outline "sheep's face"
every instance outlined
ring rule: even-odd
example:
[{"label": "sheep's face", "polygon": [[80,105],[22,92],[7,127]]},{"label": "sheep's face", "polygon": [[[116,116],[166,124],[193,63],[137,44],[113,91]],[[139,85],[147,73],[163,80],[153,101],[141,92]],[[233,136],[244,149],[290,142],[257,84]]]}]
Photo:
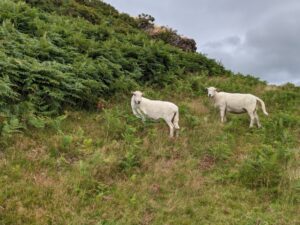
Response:
[{"label": "sheep's face", "polygon": [[208,97],[214,97],[217,91],[218,90],[214,87],[211,87],[207,88],[208,93]]},{"label": "sheep's face", "polygon": [[134,91],[136,92],[132,92],[134,99],[135,104],[140,104],[142,100],[142,97],[143,93],[139,91]]}]

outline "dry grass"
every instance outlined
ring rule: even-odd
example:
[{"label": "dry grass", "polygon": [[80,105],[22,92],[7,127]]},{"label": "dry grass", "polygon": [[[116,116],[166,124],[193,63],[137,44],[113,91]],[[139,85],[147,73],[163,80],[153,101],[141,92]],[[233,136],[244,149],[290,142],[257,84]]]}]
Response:
[{"label": "dry grass", "polygon": [[[104,122],[105,111],[92,113],[84,112],[68,112],[68,118],[63,122],[60,132],[50,129],[44,131],[34,130],[27,134],[18,134],[5,150],[0,152],[0,183],[2,190],[0,197],[0,223],[5,224],[153,224],[280,224],[296,225],[299,206],[289,199],[296,199],[293,189],[288,189],[280,196],[274,199],[270,189],[260,190],[246,188],[235,178],[240,166],[256,147],[265,145],[265,141],[276,136],[267,136],[265,130],[274,123],[266,119],[262,121],[267,128],[251,130],[247,128],[247,118],[233,115],[225,125],[220,124],[218,114],[205,97],[189,97],[179,96],[175,102],[186,107],[180,118],[180,136],[175,139],[168,139],[168,128],[163,121],[156,123],[149,122],[145,124],[131,116],[130,109],[127,104],[111,103],[106,116],[113,115],[123,115],[120,121],[113,116],[109,119],[112,124],[108,128]],[[287,169],[287,174],[293,183],[299,178],[298,154]],[[299,129],[291,127],[287,131],[290,135],[299,136]],[[299,142],[295,142],[293,149],[299,148]],[[113,136],[116,132],[122,134]]]},{"label": "dry grass", "polygon": [[188,100],[187,104],[191,109],[192,112],[200,116],[207,115],[209,114],[209,109],[205,106],[203,102],[205,100],[201,99],[193,99],[189,101]]}]

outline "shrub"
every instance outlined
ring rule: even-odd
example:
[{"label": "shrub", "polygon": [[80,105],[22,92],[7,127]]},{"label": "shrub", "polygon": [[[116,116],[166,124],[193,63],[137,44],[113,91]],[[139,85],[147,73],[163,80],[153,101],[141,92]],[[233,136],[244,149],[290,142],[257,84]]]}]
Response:
[{"label": "shrub", "polygon": [[218,143],[217,143],[213,146],[207,150],[207,154],[211,156],[214,160],[214,161],[219,162],[225,161],[229,159],[233,154],[230,144],[228,140],[223,140]]},{"label": "shrub", "polygon": [[137,24],[138,28],[145,30],[153,28],[154,26],[153,22],[155,21],[155,18],[152,16],[151,15],[142,13],[143,14],[139,14],[137,20]]},{"label": "shrub", "polygon": [[[118,13],[115,9],[101,1],[72,0],[68,1],[54,0],[38,1],[34,0],[20,1],[13,1],[5,0],[0,2],[0,36],[1,40],[0,51],[0,106],[6,117],[16,116],[21,124],[26,123],[36,127],[44,127],[40,116],[56,116],[62,113],[64,107],[72,107],[88,109],[96,107],[99,97],[106,98],[121,92],[127,92],[140,85],[149,85],[160,88],[173,84],[178,77],[183,78],[186,73],[191,72],[207,71],[209,75],[217,75],[224,71],[223,66],[199,53],[185,52],[159,41],[155,41],[139,30],[135,21],[128,16]],[[26,122],[27,116],[20,111],[18,115],[13,109],[24,102],[30,102],[30,107],[24,111],[30,111],[31,119]],[[145,15],[143,19],[152,22],[152,18]],[[26,104],[22,104],[24,109]]]},{"label": "shrub", "polygon": [[122,136],[126,128],[124,122],[120,119],[121,117],[121,112],[117,109],[105,109],[104,111],[104,115],[103,119],[105,120],[105,124],[107,135],[107,137],[118,139],[122,138]]},{"label": "shrub", "polygon": [[285,113],[278,113],[273,115],[272,116],[272,120],[267,121],[264,123],[265,129],[265,134],[264,139],[265,137],[265,143],[272,145],[278,144],[293,147],[296,142],[296,140],[292,134],[290,133],[289,128],[297,126],[299,123],[295,116],[289,115]]},{"label": "shrub", "polygon": [[248,158],[246,158],[239,168],[238,176],[241,183],[250,188],[267,188],[277,193],[279,185],[286,182],[285,179],[287,179],[285,175],[286,167],[291,155],[289,151],[284,148],[274,148],[270,146],[266,145],[260,148],[254,149]]}]

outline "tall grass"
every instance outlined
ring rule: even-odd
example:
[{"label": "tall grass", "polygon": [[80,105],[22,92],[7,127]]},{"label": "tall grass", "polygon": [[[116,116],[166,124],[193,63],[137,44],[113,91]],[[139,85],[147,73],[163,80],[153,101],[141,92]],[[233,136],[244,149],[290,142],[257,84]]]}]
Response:
[{"label": "tall grass", "polygon": [[[180,122],[181,130],[178,138],[172,141],[168,137],[168,128],[164,122],[143,122],[133,116],[130,107],[130,95],[120,95],[107,102],[107,107],[103,112],[77,111],[65,111],[65,117],[42,131],[34,127],[28,128],[30,132],[15,134],[7,141],[5,149],[1,150],[0,171],[0,182],[3,190],[0,195],[0,223],[5,224],[98,224],[252,224],[297,224],[299,205],[299,140],[300,129],[295,123],[299,117],[297,111],[291,109],[297,106],[294,98],[286,99],[288,107],[283,111],[278,100],[273,101],[274,93],[279,95],[283,90],[298,94],[298,87],[279,87],[269,95],[269,89],[261,83],[258,91],[256,85],[249,87],[250,92],[263,97],[270,115],[269,117],[261,117],[263,129],[248,129],[248,115],[229,115],[227,124],[222,125],[219,121],[219,116],[204,92],[200,91],[179,93],[175,90],[170,97],[168,89],[163,89],[157,94],[157,90],[149,88],[144,91],[147,96],[176,102],[180,108]],[[235,81],[231,78],[212,78],[208,80],[199,75],[201,86],[215,85],[222,81],[228,84],[221,89],[229,91],[234,82],[248,83],[241,78]],[[188,89],[194,85],[195,78],[185,80],[182,88]]]}]

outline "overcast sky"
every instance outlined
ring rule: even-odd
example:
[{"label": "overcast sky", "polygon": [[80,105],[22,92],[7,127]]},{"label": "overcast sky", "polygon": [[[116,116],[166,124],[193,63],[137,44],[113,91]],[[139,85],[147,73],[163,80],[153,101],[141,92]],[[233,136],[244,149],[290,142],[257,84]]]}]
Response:
[{"label": "overcast sky", "polygon": [[188,0],[104,0],[120,11],[127,13],[133,16],[143,13],[149,14],[155,17],[155,24],[168,26],[178,31],[178,33],[195,39],[199,51],[222,62],[225,67],[235,72],[254,75],[262,78],[270,83],[280,84],[288,82],[293,82],[300,86],[300,0]]}]

